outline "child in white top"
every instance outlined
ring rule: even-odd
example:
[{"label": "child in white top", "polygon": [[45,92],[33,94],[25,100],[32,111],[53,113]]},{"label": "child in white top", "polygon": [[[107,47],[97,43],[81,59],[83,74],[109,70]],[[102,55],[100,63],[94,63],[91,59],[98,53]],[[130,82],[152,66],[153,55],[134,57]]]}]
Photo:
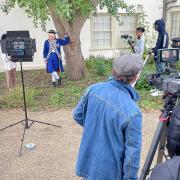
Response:
[{"label": "child in white top", "polygon": [[[1,56],[3,61],[4,67],[6,74],[6,80],[8,89],[11,90],[11,88],[14,88],[16,84],[16,63],[11,61],[10,57],[8,56],[6,55],[8,54],[3,54],[1,51]],[[7,34],[3,34],[1,38],[1,40],[3,40],[7,39]]]}]

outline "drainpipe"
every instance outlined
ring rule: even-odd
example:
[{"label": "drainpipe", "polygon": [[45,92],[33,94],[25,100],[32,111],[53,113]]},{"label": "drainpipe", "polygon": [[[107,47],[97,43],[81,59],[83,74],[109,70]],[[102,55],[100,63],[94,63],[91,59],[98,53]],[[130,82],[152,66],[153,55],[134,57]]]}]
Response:
[{"label": "drainpipe", "polygon": [[168,4],[173,3],[178,1],[176,0],[163,0],[163,18],[166,22],[166,18],[167,8]]}]

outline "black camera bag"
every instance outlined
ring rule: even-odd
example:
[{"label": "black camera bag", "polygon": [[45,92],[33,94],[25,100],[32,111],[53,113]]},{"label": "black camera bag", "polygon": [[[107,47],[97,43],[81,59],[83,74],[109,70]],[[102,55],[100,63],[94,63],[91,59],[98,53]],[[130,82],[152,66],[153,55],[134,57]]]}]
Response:
[{"label": "black camera bag", "polygon": [[174,110],[173,111],[170,123],[169,124],[167,131],[167,149],[170,156],[171,157],[173,157],[175,155],[180,155],[180,103],[178,103],[178,104]]}]

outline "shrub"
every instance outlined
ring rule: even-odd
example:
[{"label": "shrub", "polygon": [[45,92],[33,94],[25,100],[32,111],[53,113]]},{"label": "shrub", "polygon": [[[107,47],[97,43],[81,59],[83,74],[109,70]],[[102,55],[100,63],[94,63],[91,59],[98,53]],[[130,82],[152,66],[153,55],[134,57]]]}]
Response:
[{"label": "shrub", "polygon": [[85,60],[87,61],[85,61],[87,69],[91,72],[96,74],[97,75],[102,76],[109,75],[111,74],[112,64],[112,59],[108,59],[104,57],[100,56],[91,56],[87,59]]},{"label": "shrub", "polygon": [[151,58],[149,59],[141,73],[141,75],[137,82],[136,87],[137,90],[150,90],[151,88],[148,84],[147,79],[147,75],[153,73],[155,73],[155,68],[153,57],[149,57]]}]

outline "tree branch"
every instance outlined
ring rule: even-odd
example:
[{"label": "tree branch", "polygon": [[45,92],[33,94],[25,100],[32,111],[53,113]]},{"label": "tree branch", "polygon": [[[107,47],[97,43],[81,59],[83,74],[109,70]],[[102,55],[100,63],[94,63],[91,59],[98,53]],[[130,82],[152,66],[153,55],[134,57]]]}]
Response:
[{"label": "tree branch", "polygon": [[91,1],[93,5],[95,9],[99,3],[98,4],[98,0],[91,0]]},{"label": "tree branch", "polygon": [[56,8],[52,5],[50,5],[49,8],[50,14],[54,23],[55,27],[58,32],[57,32],[60,37],[64,36],[64,33],[67,32],[70,37],[72,29],[72,28],[68,21],[64,20],[62,20],[58,14],[56,12]]}]

